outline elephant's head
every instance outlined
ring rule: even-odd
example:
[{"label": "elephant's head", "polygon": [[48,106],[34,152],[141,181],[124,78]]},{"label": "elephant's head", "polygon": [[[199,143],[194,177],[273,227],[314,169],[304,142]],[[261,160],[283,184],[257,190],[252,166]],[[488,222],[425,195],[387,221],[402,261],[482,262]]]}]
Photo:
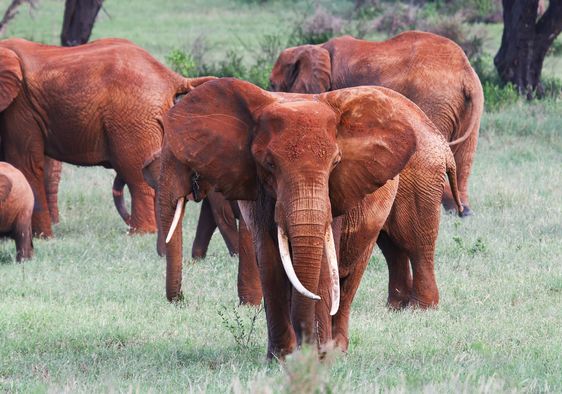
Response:
[{"label": "elephant's head", "polygon": [[330,53],[320,45],[304,45],[286,49],[281,53],[272,70],[270,77],[270,91],[301,93],[322,93],[331,90],[332,81],[331,72],[331,62]]},{"label": "elephant's head", "polygon": [[[400,108],[394,108],[393,96],[384,89],[370,88],[356,88],[316,95],[269,93],[247,82],[226,78],[207,83],[189,94],[178,104],[170,110],[164,120],[165,134],[159,183],[159,201],[162,227],[167,235],[167,297],[171,300],[179,296],[181,287],[182,237],[181,226],[175,225],[182,220],[186,196],[192,194],[199,200],[213,187],[229,199],[256,200],[260,196],[269,196],[275,200],[271,233],[273,239],[277,233],[279,249],[287,275],[299,295],[295,296],[303,306],[294,304],[293,317],[307,319],[315,304],[307,298],[316,298],[323,254],[331,261],[335,261],[330,225],[332,218],[355,206],[365,195],[374,191],[398,174],[415,151],[416,139]],[[334,286],[340,284],[336,277]]]}]

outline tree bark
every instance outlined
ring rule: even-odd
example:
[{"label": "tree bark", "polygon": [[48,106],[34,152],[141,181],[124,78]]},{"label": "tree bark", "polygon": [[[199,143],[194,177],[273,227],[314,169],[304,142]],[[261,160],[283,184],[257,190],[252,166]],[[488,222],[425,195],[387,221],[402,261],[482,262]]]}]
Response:
[{"label": "tree bark", "polygon": [[545,13],[537,22],[539,0],[503,0],[503,9],[504,27],[500,49],[493,60],[502,81],[506,83],[511,82],[516,86],[520,94],[526,95],[528,99],[543,97],[544,91],[541,81],[541,73],[545,56],[549,48],[562,29],[562,0],[551,0]]},{"label": "tree bark", "polygon": [[73,46],[83,44],[88,41],[92,31],[96,17],[102,5],[103,0],[66,0],[62,32],[61,33],[61,46]]}]

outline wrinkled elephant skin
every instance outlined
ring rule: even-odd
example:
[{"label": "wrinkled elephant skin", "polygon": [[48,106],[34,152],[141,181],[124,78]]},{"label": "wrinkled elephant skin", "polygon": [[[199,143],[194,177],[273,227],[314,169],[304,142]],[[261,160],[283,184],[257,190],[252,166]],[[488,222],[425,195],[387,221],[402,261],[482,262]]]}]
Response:
[{"label": "wrinkled elephant skin", "polygon": [[[284,50],[274,66],[270,78],[270,88],[274,91],[301,93],[318,93],[355,86],[368,85],[383,86],[399,92],[417,104],[427,115],[451,146],[456,164],[458,187],[464,207],[463,216],[471,215],[468,199],[468,180],[477,145],[481,115],[483,111],[483,91],[478,77],[470,65],[462,49],[451,40],[431,33],[409,31],[383,42],[372,42],[356,39],[350,36],[339,37],[319,45],[305,45]],[[450,188],[447,184],[442,202],[447,210],[455,210],[455,202]]]},{"label": "wrinkled elephant skin", "polygon": [[23,172],[34,193],[35,203],[32,223],[34,235],[52,237],[51,219],[48,207],[45,174],[45,155],[55,160],[83,166],[102,166],[115,169],[129,187],[132,197],[131,232],[152,232],[156,230],[154,207],[154,193],[143,180],[141,172],[142,165],[149,155],[161,146],[163,131],[161,121],[163,114],[172,106],[177,95],[186,93],[209,78],[186,79],[166,68],[145,51],[127,40],[117,39],[101,39],[84,45],[68,48],[38,44],[21,39],[0,40],[0,130],[2,157]]},{"label": "wrinkled elephant skin", "polygon": [[[167,235],[166,295],[171,302],[181,296],[182,248],[181,220],[184,216],[186,197],[193,193],[194,178],[203,198],[211,189],[220,192],[229,200],[238,200],[244,220],[252,234],[265,303],[268,328],[268,357],[283,357],[304,341],[325,343],[334,338],[342,348],[347,349],[349,312],[351,303],[377,237],[390,216],[401,180],[399,175],[418,154],[415,165],[424,167],[423,159],[430,153],[442,158],[439,165],[427,164],[432,177],[415,182],[430,185],[429,193],[436,193],[438,217],[445,172],[455,176],[454,159],[445,141],[425,114],[414,104],[398,93],[379,87],[357,87],[317,95],[269,93],[247,82],[226,78],[210,82],[189,94],[164,117],[165,134],[158,190],[158,203],[163,233]],[[417,295],[416,277],[434,281],[432,262],[426,267],[415,265],[411,296],[421,298],[427,296],[422,285]],[[339,268],[333,269],[334,243],[339,250]],[[438,227],[426,229],[427,235],[436,238]]]}]

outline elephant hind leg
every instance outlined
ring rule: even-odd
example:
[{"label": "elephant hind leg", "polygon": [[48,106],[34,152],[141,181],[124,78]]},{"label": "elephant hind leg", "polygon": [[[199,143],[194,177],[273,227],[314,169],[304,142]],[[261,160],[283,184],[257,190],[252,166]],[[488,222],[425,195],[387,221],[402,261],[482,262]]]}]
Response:
[{"label": "elephant hind leg", "polygon": [[157,231],[154,209],[154,199],[155,201],[154,191],[147,185],[140,185],[127,182],[128,183],[131,196],[131,206],[130,233],[131,234],[153,233]]},{"label": "elephant hind leg", "polygon": [[424,309],[429,308],[433,308],[437,306],[439,302],[439,293],[435,277],[434,266],[434,250],[430,252],[423,252],[412,256],[413,281],[412,292],[410,298],[410,306]]},{"label": "elephant hind leg", "polygon": [[412,289],[412,275],[410,267],[410,262],[407,253],[400,248],[388,235],[384,230],[378,236],[377,243],[383,254],[387,263],[389,273],[388,292],[387,306],[391,309],[401,309],[409,305]]}]

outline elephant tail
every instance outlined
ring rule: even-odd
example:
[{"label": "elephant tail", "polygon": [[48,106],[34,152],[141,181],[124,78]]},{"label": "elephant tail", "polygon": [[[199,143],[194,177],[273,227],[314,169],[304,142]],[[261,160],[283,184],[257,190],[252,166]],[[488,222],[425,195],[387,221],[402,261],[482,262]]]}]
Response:
[{"label": "elephant tail", "polygon": [[455,202],[457,206],[457,211],[459,216],[462,217],[462,215],[464,208],[461,201],[458,189],[457,182],[456,166],[453,154],[450,148],[446,147],[445,149],[446,153],[446,171],[450,186],[451,191]]},{"label": "elephant tail", "polygon": [[124,188],[126,184],[124,180],[117,173],[113,185],[112,191],[114,204],[119,214],[126,224],[130,226],[130,221],[131,217],[127,209],[125,204],[124,193]]},{"label": "elephant tail", "polygon": [[449,142],[449,146],[457,145],[465,141],[473,135],[478,135],[480,126],[480,119],[482,115],[484,107],[484,99],[483,90],[479,79],[475,71],[468,65],[469,69],[468,74],[468,81],[465,80],[464,89],[465,101],[469,103],[470,109],[464,117],[459,128],[460,137],[454,140]]}]

